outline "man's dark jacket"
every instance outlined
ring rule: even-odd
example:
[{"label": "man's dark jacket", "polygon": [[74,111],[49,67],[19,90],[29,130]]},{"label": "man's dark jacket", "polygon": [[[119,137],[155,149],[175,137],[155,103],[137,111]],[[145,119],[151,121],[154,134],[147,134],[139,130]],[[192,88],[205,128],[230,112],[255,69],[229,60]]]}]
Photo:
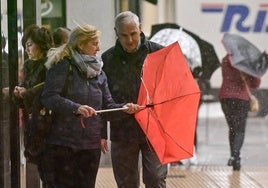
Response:
[{"label": "man's dark jacket", "polygon": [[[147,54],[158,50],[164,47],[156,43],[149,41],[145,39],[145,35],[141,32],[141,44],[139,48],[136,52],[132,53],[128,53],[124,51],[119,41],[117,40],[115,45],[106,51],[102,55],[102,59],[104,63],[103,71],[107,74],[109,87],[113,97],[116,103],[125,103],[130,102],[137,103],[137,99],[139,91],[141,80],[141,73],[143,64]],[[111,141],[118,141],[141,142],[145,141],[145,136],[142,130],[135,119],[134,115],[129,115],[123,112],[114,112],[105,114],[104,118],[108,121],[110,121],[111,129]],[[102,138],[107,138],[107,130],[108,129],[104,128],[102,134]]]}]

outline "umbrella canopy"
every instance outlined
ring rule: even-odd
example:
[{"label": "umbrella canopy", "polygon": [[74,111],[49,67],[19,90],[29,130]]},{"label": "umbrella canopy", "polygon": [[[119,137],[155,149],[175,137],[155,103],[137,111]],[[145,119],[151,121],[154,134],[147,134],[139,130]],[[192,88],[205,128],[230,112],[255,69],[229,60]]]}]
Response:
[{"label": "umbrella canopy", "polygon": [[152,36],[151,41],[156,42],[164,46],[170,45],[172,43],[176,41],[178,41],[178,42],[183,53],[184,54],[191,69],[192,70],[197,67],[201,67],[202,66],[200,49],[196,41],[188,34],[183,31],[182,28],[178,29],[170,28],[164,28],[166,29],[162,29]]},{"label": "umbrella canopy", "polygon": [[246,39],[241,36],[234,34],[225,33],[223,37],[222,42],[227,52],[227,53],[231,54],[231,59],[232,65],[238,69],[239,70],[253,76],[258,77],[262,77],[265,73],[267,71],[268,65],[268,60],[267,55],[265,52],[261,52],[259,49]]},{"label": "umbrella canopy", "polygon": [[[214,71],[219,67],[220,67],[220,62],[213,45],[206,41],[202,39],[197,35],[186,29],[185,29],[178,25],[173,23],[166,23],[162,24],[156,24],[152,26],[152,30],[151,34],[150,39],[153,38],[155,34],[156,34],[160,31],[168,28],[170,29],[181,30],[185,33],[189,35],[189,40],[190,40],[194,39],[198,45],[201,56],[201,63],[202,61],[201,71],[196,77],[209,80],[211,77]],[[169,40],[174,42],[178,40],[178,37],[174,37],[174,35],[169,35]],[[181,44],[181,48],[183,52],[188,50],[184,50],[185,46]],[[185,54],[187,60],[191,60],[191,56],[187,58],[187,54]],[[177,34],[181,36],[182,32],[179,32]],[[158,36],[159,39],[162,36]],[[164,38],[167,36],[163,36]]]},{"label": "umbrella canopy", "polygon": [[194,141],[194,137],[200,93],[199,87],[194,79],[181,50],[177,42],[176,42],[168,46],[147,56],[144,63],[142,73],[142,82],[140,89],[137,103],[142,106],[146,106],[146,108],[136,113],[135,117],[154,149],[161,163],[168,163],[191,157],[193,153]]}]

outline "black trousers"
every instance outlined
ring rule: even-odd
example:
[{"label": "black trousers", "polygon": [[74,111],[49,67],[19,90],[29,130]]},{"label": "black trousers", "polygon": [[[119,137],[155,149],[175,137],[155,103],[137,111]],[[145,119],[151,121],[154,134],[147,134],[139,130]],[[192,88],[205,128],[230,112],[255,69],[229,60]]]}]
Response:
[{"label": "black trousers", "polygon": [[100,149],[82,150],[76,151],[70,148],[66,147],[59,146],[49,145],[44,153],[42,162],[41,167],[42,167],[43,179],[46,188],[94,188],[97,174],[99,166],[101,151]]},{"label": "black trousers", "polygon": [[238,158],[240,157],[240,151],[242,147],[244,141],[245,135],[246,125],[246,121],[248,116],[249,102],[244,100],[231,98],[229,99],[221,99],[221,106],[225,116],[229,129],[229,141],[231,157]]}]

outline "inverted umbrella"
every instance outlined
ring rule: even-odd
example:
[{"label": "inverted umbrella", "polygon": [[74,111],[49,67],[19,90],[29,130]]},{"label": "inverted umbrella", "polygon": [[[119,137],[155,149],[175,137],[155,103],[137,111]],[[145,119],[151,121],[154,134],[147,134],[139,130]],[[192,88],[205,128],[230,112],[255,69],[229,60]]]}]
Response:
[{"label": "inverted umbrella", "polygon": [[[203,79],[209,80],[211,77],[214,71],[219,67],[220,67],[220,62],[213,45],[206,41],[202,39],[197,35],[190,31],[184,28],[181,30],[183,31],[192,37],[197,43],[201,54],[201,58],[202,64],[201,71],[196,77]],[[173,23],[164,23],[162,24],[156,24],[152,26],[152,30],[151,32],[150,39],[159,31],[163,29],[171,28],[179,30],[183,27]],[[177,40],[173,38],[173,35],[170,35],[170,40],[176,41]],[[183,48],[183,46],[180,47]]]},{"label": "inverted umbrella", "polygon": [[142,83],[140,87],[137,105],[146,106],[146,108],[136,113],[135,117],[155,151],[161,163],[168,163],[191,157],[193,153],[194,141],[194,137],[198,105],[199,104],[200,92],[198,85],[194,79],[181,50],[177,42],[176,42],[158,51],[147,55],[142,70]]},{"label": "inverted umbrella", "polygon": [[196,41],[188,34],[183,31],[182,28],[178,29],[170,28],[166,28],[159,31],[155,34],[154,34],[150,40],[154,42],[156,42],[164,46],[170,45],[172,43],[176,41],[178,41],[178,42],[183,53],[184,54],[191,69],[192,70],[197,67],[201,67],[202,66],[201,57],[201,53],[198,45]]},{"label": "inverted umbrella", "polygon": [[222,42],[226,50],[231,56],[230,55],[232,65],[238,69],[239,70],[253,76],[257,77],[261,77],[264,75],[267,70],[268,66],[268,62],[267,55],[265,52],[261,52],[258,48],[246,39],[240,35],[234,34],[225,33],[223,37]]}]

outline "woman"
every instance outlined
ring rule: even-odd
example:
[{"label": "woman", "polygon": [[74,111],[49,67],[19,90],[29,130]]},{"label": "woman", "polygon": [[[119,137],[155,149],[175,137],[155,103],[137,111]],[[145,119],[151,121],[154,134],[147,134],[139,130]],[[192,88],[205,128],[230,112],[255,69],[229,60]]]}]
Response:
[{"label": "woman", "polygon": [[[55,117],[52,125],[52,129],[47,139],[47,148],[43,162],[44,162],[45,179],[48,187],[62,187],[67,188],[76,187],[85,188],[94,187],[100,159],[101,151],[101,117],[94,111],[104,108],[111,108],[122,107],[124,104],[115,104],[108,88],[106,75],[102,70],[102,61],[95,56],[100,49],[100,43],[99,39],[100,33],[96,28],[90,25],[85,25],[75,28],[70,34],[68,43],[49,52],[49,58],[46,64],[49,68],[42,95],[42,101],[46,107],[52,111]],[[134,113],[139,106],[129,103],[124,106],[128,107],[127,113]]]},{"label": "woman", "polygon": [[40,100],[40,96],[42,88],[42,83],[44,82],[46,74],[46,68],[44,65],[47,59],[46,56],[49,49],[53,46],[53,42],[52,33],[48,29],[34,25],[29,25],[25,30],[22,39],[22,44],[29,58],[24,62],[23,67],[23,79],[20,85],[15,87],[13,92],[15,101],[23,110],[24,139],[25,150],[24,153],[28,163],[29,162],[37,164],[40,172],[40,159],[42,151],[40,146],[42,141],[38,137],[34,137],[31,135],[36,135],[36,130],[38,118],[40,114],[42,107]]},{"label": "woman", "polygon": [[255,88],[259,87],[260,83],[260,79],[241,72],[232,66],[230,60],[230,55],[226,55],[222,61],[222,73],[223,81],[219,92],[219,96],[223,112],[224,112],[225,116],[229,129],[229,140],[230,150],[231,156],[228,162],[228,165],[233,167],[233,170],[239,171],[241,166],[240,161],[240,151],[242,147],[244,141],[246,125],[246,120],[248,116],[249,106],[249,97],[245,83],[244,78],[249,88]]}]

